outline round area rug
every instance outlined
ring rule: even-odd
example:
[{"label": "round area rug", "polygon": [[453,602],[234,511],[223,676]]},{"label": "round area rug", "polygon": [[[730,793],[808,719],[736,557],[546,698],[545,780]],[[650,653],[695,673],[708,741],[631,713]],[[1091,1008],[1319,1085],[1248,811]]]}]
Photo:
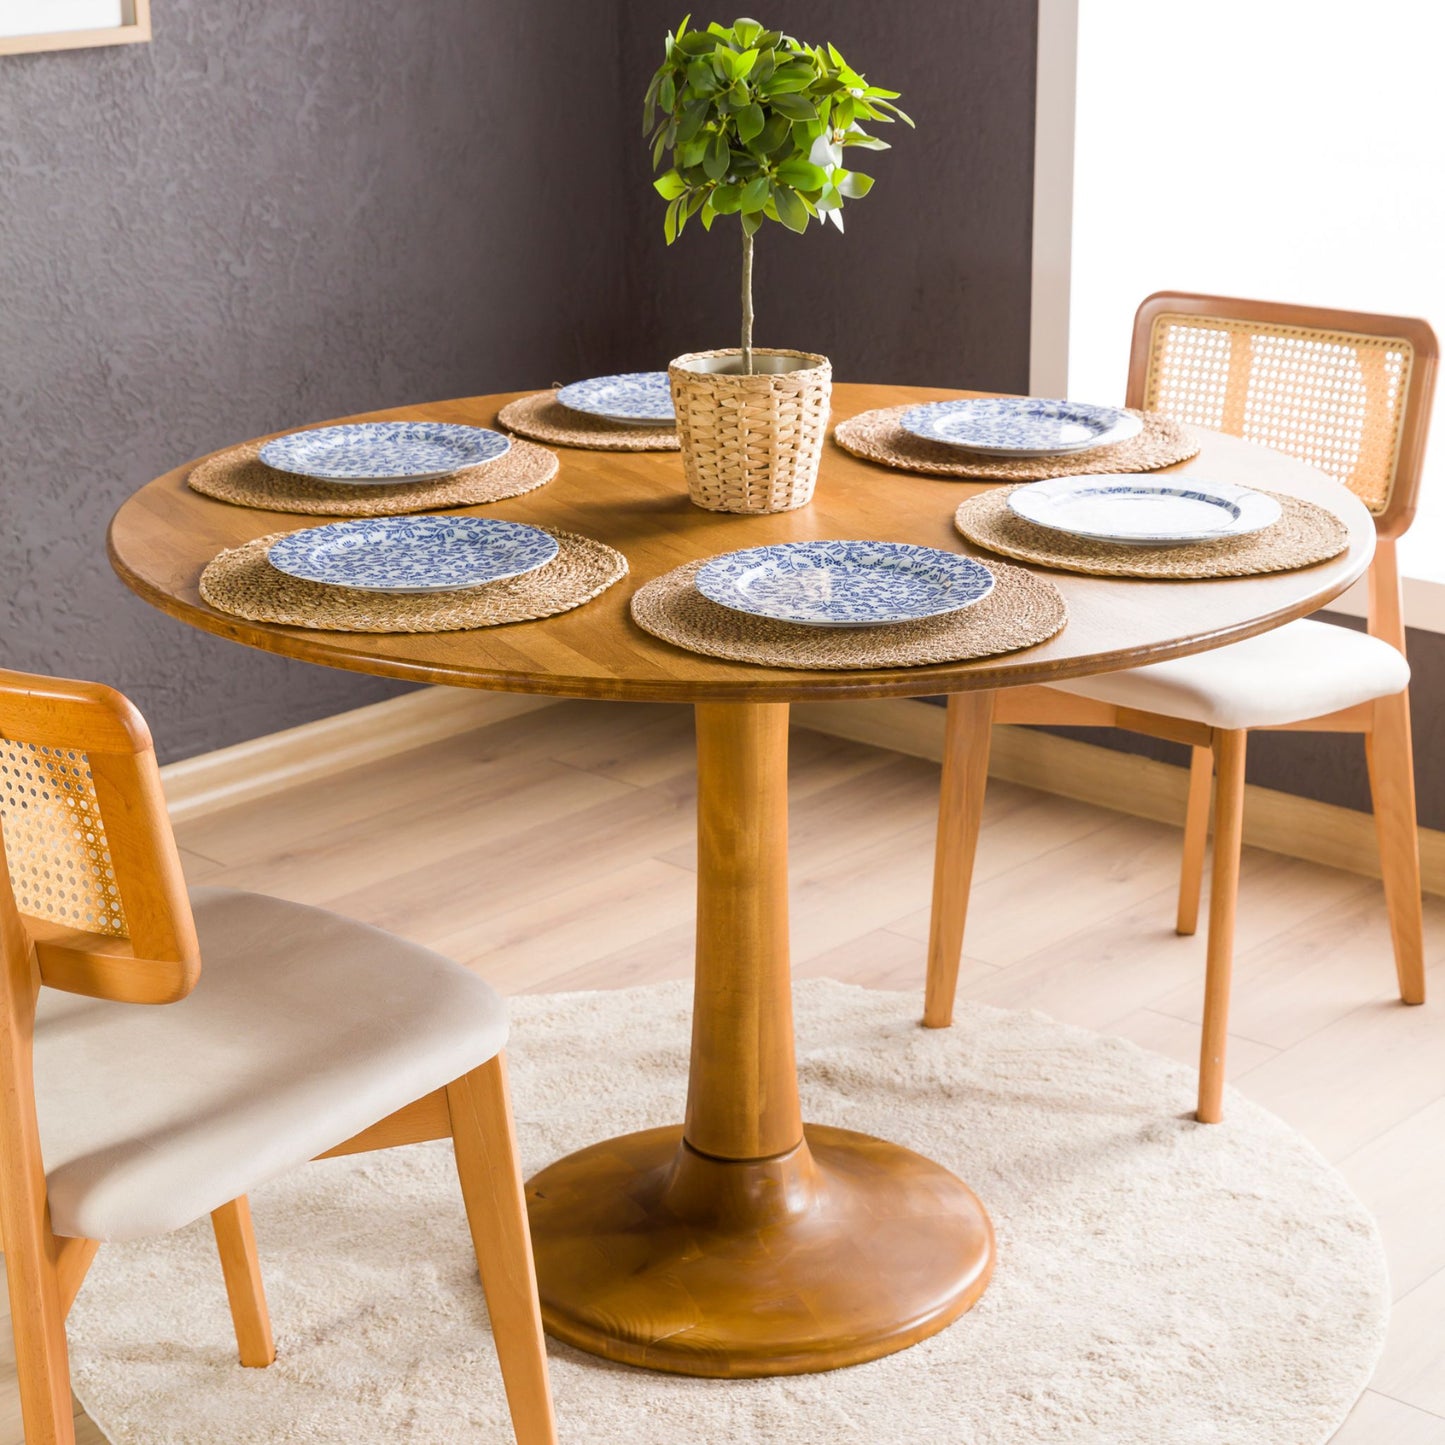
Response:
[{"label": "round area rug", "polygon": [[[617,1367],[554,1344],[553,1377],[561,1440],[579,1445],[717,1445],[732,1441],[804,1445],[1082,1445],[1320,1445],[1363,1391],[1383,1342],[1389,1300],[1384,1257],[1372,1218],[1316,1150],[1276,1118],[1232,1094],[1222,1126],[1193,1123],[1194,1071],[1135,1047],[1032,1014],[964,1004],[951,1031],[919,1027],[920,996],[805,980],[797,985],[798,1049],[806,1117],[891,1138],[955,1168],[990,1208],[998,1236],[998,1271],[979,1305],[943,1333],[889,1358],[833,1373],[751,1381],[697,1380]],[[160,1240],[102,1248],[70,1319],[74,1384],[86,1409],[116,1445],[247,1445],[331,1441],[353,1445],[508,1441],[512,1438],[448,1143],[316,1163],[254,1194],[252,1204],[280,1355],[270,1370],[240,1368],[208,1223]],[[510,1056],[519,1136],[528,1170],[609,1133],[675,1122],[683,1111],[691,989],[675,984],[627,991],[514,998]]]}]

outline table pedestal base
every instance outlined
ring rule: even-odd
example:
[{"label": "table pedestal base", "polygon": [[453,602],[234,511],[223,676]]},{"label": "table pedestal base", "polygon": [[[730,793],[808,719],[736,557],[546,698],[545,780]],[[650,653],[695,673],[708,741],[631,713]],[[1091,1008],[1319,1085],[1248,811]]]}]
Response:
[{"label": "table pedestal base", "polygon": [[804,1144],[771,1159],[727,1161],[700,1154],[683,1142],[680,1127],[660,1128],[611,1139],[565,1157],[530,1179],[527,1189],[544,1325],[559,1340],[612,1360],[674,1373],[714,1377],[751,1377],[814,1372],[858,1363],[897,1351],[942,1329],[973,1305],[988,1283],[994,1260],[993,1232],[981,1203],[961,1181],[937,1164],[900,1146],[846,1130],[808,1125]]}]

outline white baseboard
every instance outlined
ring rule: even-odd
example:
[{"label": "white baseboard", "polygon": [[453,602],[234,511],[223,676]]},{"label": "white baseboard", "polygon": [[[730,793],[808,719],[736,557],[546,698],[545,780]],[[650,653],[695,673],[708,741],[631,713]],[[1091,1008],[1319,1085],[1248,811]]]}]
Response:
[{"label": "white baseboard", "polygon": [[[551,705],[554,699],[444,687],[432,687],[162,767],[161,772],[172,818],[178,822],[279,791],[296,782],[332,774]],[[990,775],[1139,817],[1182,825],[1187,784],[1186,769],[1024,727],[995,727]],[[1378,878],[1380,874],[1373,822],[1368,814],[1252,784],[1247,789],[1244,832],[1245,844]],[[795,704],[792,719],[797,726],[936,761],[941,758],[945,710],[910,699]],[[1445,831],[1420,829],[1422,880],[1425,891],[1445,896]]]},{"label": "white baseboard", "polygon": [[279,791],[296,782],[335,773],[550,705],[554,699],[449,687],[431,687],[167,765],[160,770],[172,821],[178,822]]},{"label": "white baseboard", "polygon": [[[989,775],[1136,816],[1182,825],[1187,789],[1187,769],[1021,726],[995,727]],[[1247,786],[1243,836],[1246,844],[1372,877],[1381,876],[1372,816],[1352,809],[1254,785]],[[908,700],[878,700],[795,704],[794,722],[811,729],[937,761],[942,755],[944,709]],[[1445,832],[1420,828],[1422,883],[1426,892],[1445,895]]]}]

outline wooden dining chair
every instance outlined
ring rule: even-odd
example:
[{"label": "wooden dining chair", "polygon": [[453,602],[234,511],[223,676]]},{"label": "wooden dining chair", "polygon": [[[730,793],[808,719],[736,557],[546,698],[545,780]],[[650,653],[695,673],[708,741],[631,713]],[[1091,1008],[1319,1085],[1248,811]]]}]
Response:
[{"label": "wooden dining chair", "polygon": [[1158,293],[1145,300],[1135,318],[1126,404],[1241,437],[1306,460],[1339,479],[1374,515],[1378,541],[1369,574],[1367,633],[1307,619],[1201,654],[1094,677],[992,693],[961,693],[949,698],[928,962],[924,1023],[939,1028],[951,1022],[993,723],[1120,727],[1192,747],[1177,921],[1179,934],[1195,931],[1214,788],[1213,855],[1198,1107],[1201,1122],[1220,1120],[1239,874],[1247,732],[1258,729],[1359,733],[1364,737],[1384,887],[1401,998],[1409,1004],[1424,1001],[1422,912],[1404,630],[1396,544],[1414,517],[1439,352],[1434,331],[1422,320],[1181,293]]},{"label": "wooden dining chair", "polygon": [[0,671],[0,1009],[0,1214],[26,1441],[31,1445],[72,1445],[75,1436],[64,1320],[101,1243],[153,1236],[211,1216],[242,1365],[266,1367],[275,1355],[246,1193],[307,1160],[450,1136],[516,1436],[521,1445],[550,1445],[556,1438],[529,1236],[506,1078],[504,1005],[484,982],[445,957],[320,909],[223,888],[186,890],[146,722],[125,698],[106,687]]}]

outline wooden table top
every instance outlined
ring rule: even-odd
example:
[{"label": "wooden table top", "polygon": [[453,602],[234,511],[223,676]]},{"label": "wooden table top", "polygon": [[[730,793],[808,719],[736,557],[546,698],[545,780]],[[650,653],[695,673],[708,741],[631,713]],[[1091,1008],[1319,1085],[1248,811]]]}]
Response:
[{"label": "wooden table top", "polygon": [[[1338,595],[1367,569],[1376,534],[1369,513],[1345,488],[1306,464],[1236,438],[1206,431],[1199,457],[1171,469],[1301,496],[1333,510],[1348,526],[1351,545],[1340,557],[1306,569],[1256,578],[1201,581],[1153,581],[1091,577],[1039,569],[1064,593],[1070,618],[1063,632],[1041,646],[979,661],[914,668],[845,671],[785,670],[714,659],[679,650],[639,629],[628,615],[630,596],[640,585],[680,564],[739,548],[786,541],[837,538],[887,539],[976,553],[952,528],[956,504],[985,485],[908,474],[864,462],[827,441],[814,502],[799,511],[762,517],[710,513],[690,505],[677,452],[609,453],[558,448],[560,475],[538,491],[466,512],[572,530],[603,540],[627,555],[631,574],[594,601],[563,615],[500,627],[440,634],[350,634],[246,622],[207,606],[198,596],[199,573],[218,552],[266,534],[320,524],[321,519],[236,507],[191,492],[184,483],[190,462],[148,484],[124,503],[110,525],[109,554],[117,573],[141,598],[193,626],[263,650],[324,665],[414,681],[549,695],[659,701],[772,701],[926,695],[1065,679],[1201,651],[1306,615]],[[345,420],[421,419],[491,426],[512,393],[385,410]],[[969,394],[928,388],[838,384],[833,390],[833,423],[872,408]]]}]

